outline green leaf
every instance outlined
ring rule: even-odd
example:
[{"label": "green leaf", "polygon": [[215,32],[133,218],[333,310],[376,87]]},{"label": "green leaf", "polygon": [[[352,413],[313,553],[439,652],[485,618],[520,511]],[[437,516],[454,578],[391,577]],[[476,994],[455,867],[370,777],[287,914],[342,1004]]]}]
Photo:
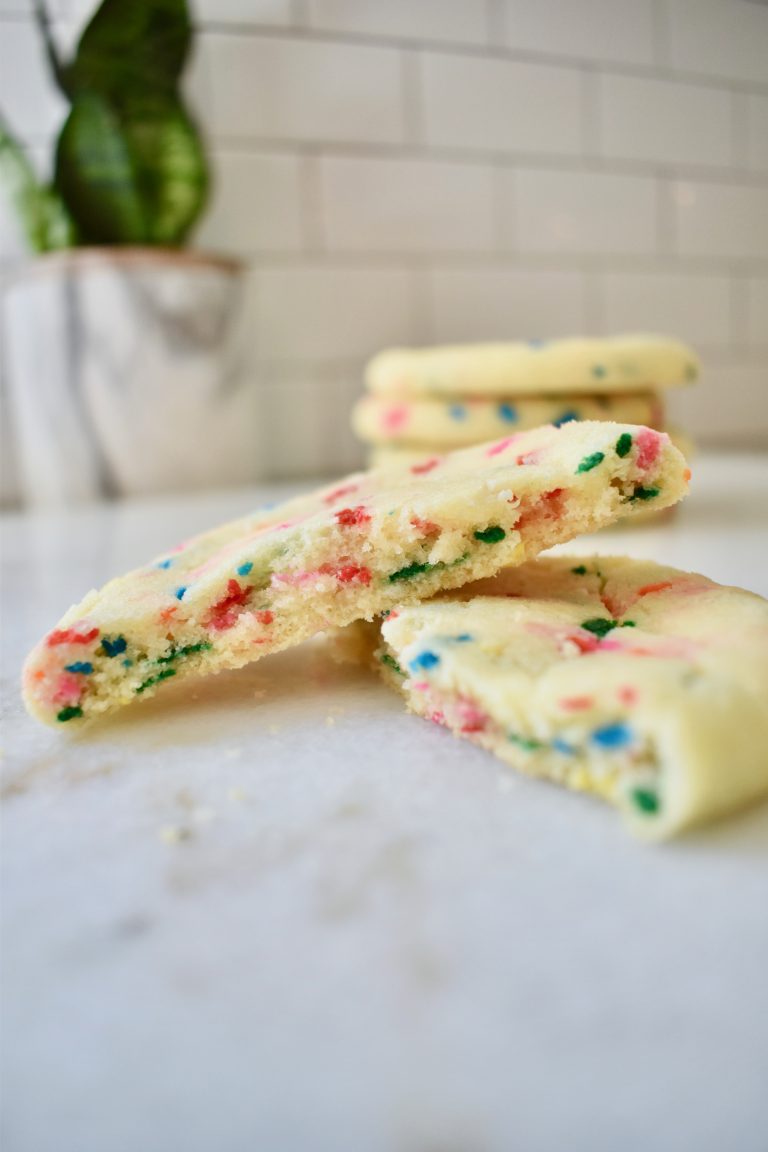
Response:
[{"label": "green leaf", "polygon": [[39,182],[23,149],[0,123],[0,181],[5,187],[10,201],[21,222],[28,243],[33,250],[39,252],[70,246],[75,242],[75,232],[73,222],[57,193]]},{"label": "green leaf", "polygon": [[61,63],[51,30],[50,19],[43,0],[34,0],[33,5],[34,16],[41,36],[53,75],[63,93],[70,98],[71,92],[67,67]]},{"label": "green leaf", "polygon": [[91,93],[78,96],[60,138],[57,156],[56,182],[85,242],[100,244],[139,244],[178,245],[183,242],[205,204],[208,182],[206,160],[195,128],[178,99],[137,96],[118,113],[100,97]]},{"label": "green leaf", "polygon": [[66,74],[74,92],[96,91],[117,105],[129,100],[137,93],[152,94],[174,94],[191,44],[191,26],[186,0],[104,0],[83,32],[76,55]]},{"label": "green leaf", "polygon": [[155,101],[141,99],[124,110],[123,130],[132,155],[139,194],[145,209],[149,242],[161,245],[180,245],[186,238],[205,205],[208,188],[208,171],[205,156],[195,127],[179,100]]},{"label": "green leaf", "polygon": [[55,183],[77,225],[82,243],[107,244],[137,244],[149,241],[147,216],[139,194],[134,161],[119,119],[106,101],[92,93],[85,93],[76,98],[60,135],[57,148]]}]

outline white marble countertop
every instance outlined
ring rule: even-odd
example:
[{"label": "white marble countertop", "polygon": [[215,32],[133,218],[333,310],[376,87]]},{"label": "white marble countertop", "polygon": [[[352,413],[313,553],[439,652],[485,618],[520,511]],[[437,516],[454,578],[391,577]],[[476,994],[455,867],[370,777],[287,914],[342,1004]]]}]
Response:
[{"label": "white marble countertop", "polygon": [[[768,805],[668,846],[654,849],[630,841],[611,811],[587,799],[509,775],[491,757],[402,712],[399,701],[363,670],[333,663],[314,645],[199,685],[170,685],[162,696],[78,737],[37,727],[23,715],[15,681],[24,652],[83,591],[191,532],[276,495],[264,491],[89,508],[57,519],[6,517],[3,536],[4,600],[3,1033],[4,1135],[8,1152],[335,1152],[343,1150],[574,1152],[764,1152],[768,1127]],[[650,555],[768,595],[768,466],[765,459],[712,457],[694,461],[694,492],[673,523],[662,528],[613,531],[570,548]]]}]

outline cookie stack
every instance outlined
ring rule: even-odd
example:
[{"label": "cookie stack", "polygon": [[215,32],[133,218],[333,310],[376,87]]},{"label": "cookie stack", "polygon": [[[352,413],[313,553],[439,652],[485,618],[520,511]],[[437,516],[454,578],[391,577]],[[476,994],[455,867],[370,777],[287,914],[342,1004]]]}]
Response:
[{"label": "cookie stack", "polygon": [[695,381],[700,370],[695,352],[679,341],[658,336],[628,335],[602,339],[568,339],[383,351],[369,362],[366,377],[367,394],[355,406],[352,419],[355,432],[369,447],[371,465],[408,464],[431,454],[439,454],[547,424],[559,426],[575,420],[605,420],[643,425],[665,431],[664,390]]}]

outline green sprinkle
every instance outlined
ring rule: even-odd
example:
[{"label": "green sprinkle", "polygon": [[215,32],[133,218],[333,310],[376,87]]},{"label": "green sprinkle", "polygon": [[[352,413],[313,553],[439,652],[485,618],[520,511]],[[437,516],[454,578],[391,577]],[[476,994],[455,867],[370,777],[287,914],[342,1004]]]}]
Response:
[{"label": "green sprinkle", "polygon": [[213,646],[210,641],[201,641],[201,642],[173,649],[169,653],[164,656],[157,658],[156,663],[165,664],[201,651],[210,650]]},{"label": "green sprinkle", "polygon": [[465,553],[449,563],[443,562],[439,562],[436,564],[431,564],[427,562],[421,563],[415,562],[388,575],[387,580],[391,583],[410,579],[416,576],[433,571],[437,571],[458,565],[464,562],[468,559],[469,553]]},{"label": "green sprinkle", "polygon": [[478,530],[473,533],[475,539],[485,543],[498,543],[507,536],[505,531],[501,526],[493,525],[483,530]]},{"label": "green sprinkle", "polygon": [[620,627],[632,627],[632,628],[636,627],[636,621],[628,620],[621,623]]},{"label": "green sprinkle", "polygon": [[627,456],[631,449],[633,441],[632,436],[628,433],[623,433],[618,439],[615,446],[615,452],[621,459]]},{"label": "green sprinkle", "polygon": [[645,487],[641,485],[637,485],[630,499],[631,503],[637,500],[646,501],[651,500],[658,496],[660,492],[659,487]]},{"label": "green sprinkle", "polygon": [[509,742],[513,743],[527,751],[534,751],[543,747],[542,742],[533,739],[520,736],[514,733],[509,733],[508,738]]},{"label": "green sprinkle", "polygon": [[399,676],[405,676],[405,673],[395,658],[388,653],[384,653],[381,657],[381,662],[394,670]]},{"label": "green sprinkle", "polygon": [[632,791],[631,796],[634,805],[642,812],[649,815],[656,814],[660,808],[660,802],[657,793],[649,789],[641,788],[637,788]]},{"label": "green sprinkle", "polygon": [[166,668],[157,674],[150,677],[140,684],[136,689],[137,694],[141,693],[146,689],[164,680],[176,675],[176,669],[172,668]]},{"label": "green sprinkle", "polygon": [[604,453],[597,451],[583,458],[576,471],[577,473],[585,473],[597,467],[604,459]]},{"label": "green sprinkle", "polygon": [[430,571],[434,566],[427,563],[417,563],[415,562],[389,574],[388,581],[391,583],[407,580]]},{"label": "green sprinkle", "polygon": [[583,575],[587,574],[587,570],[586,566],[582,565],[578,565],[570,570],[572,574],[579,575]]},{"label": "green sprinkle", "polygon": [[600,637],[603,637],[617,626],[615,621],[605,618],[591,618],[581,623],[580,627]]},{"label": "green sprinkle", "polygon": [[82,717],[83,711],[80,706],[67,706],[59,711],[57,714],[57,720],[60,722],[66,722],[73,719]]}]

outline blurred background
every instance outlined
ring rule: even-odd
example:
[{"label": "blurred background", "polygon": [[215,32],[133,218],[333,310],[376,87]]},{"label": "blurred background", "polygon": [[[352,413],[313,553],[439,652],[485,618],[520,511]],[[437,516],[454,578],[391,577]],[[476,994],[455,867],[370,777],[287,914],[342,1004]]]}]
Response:
[{"label": "blurred background", "polygon": [[[245,264],[227,312],[236,316],[227,354],[250,399],[220,431],[219,456],[252,419],[259,435],[243,447],[244,464],[223,482],[318,476],[357,467],[364,456],[348,425],[366,359],[382,346],[651,330],[690,340],[703,359],[702,382],[671,397],[671,412],[702,445],[755,449],[768,444],[768,6],[755,0],[193,0],[194,45],[181,87],[203,134],[213,179],[209,203],[187,247],[237,257]],[[53,80],[27,0],[0,0],[0,110],[40,173],[50,174],[54,140],[68,109]],[[19,502],[18,438],[8,417],[8,354],[3,356],[2,501]],[[6,287],[27,267],[18,219],[0,196],[0,267]],[[62,50],[72,51],[94,6],[82,0],[51,0],[52,32]],[[175,365],[166,362],[163,379],[172,387]],[[96,405],[103,418],[115,421],[115,409]],[[150,403],[137,392],[133,408]],[[174,421],[171,407],[159,423]]]}]

